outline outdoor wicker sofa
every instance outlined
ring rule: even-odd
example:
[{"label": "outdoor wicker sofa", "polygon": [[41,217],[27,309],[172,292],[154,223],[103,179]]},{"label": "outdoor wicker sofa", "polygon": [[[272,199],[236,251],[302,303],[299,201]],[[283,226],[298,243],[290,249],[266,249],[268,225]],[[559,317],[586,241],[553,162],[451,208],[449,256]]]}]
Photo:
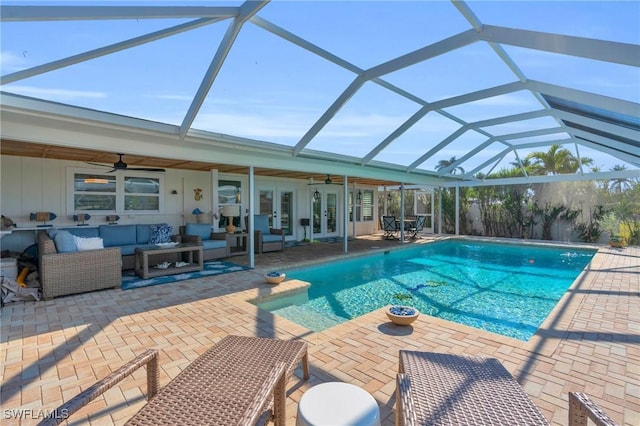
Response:
[{"label": "outdoor wicker sofa", "polygon": [[147,403],[128,421],[128,425],[185,424],[212,425],[243,425],[264,424],[271,419],[276,426],[284,426],[286,421],[285,406],[287,381],[300,362],[304,380],[309,378],[307,344],[303,341],[227,335],[191,363],[159,391],[158,350],[148,350],[53,411],[39,425],[57,425],[141,367],[147,364]]},{"label": "outdoor wicker sofa", "polygon": [[121,267],[122,259],[120,247],[113,247],[101,249],[66,253],[58,253],[53,240],[44,232],[38,232],[38,250],[39,274],[42,291],[42,298],[48,300],[55,297],[110,288],[120,288],[122,280],[122,272]]},{"label": "outdoor wicker sofa", "polygon": [[[476,424],[515,425],[549,425],[540,410],[534,404],[523,389],[497,359],[478,356],[468,356],[400,350],[399,355],[399,369],[396,386],[396,426],[431,425]],[[588,417],[598,426],[611,426],[617,424],[600,410],[582,393],[569,393],[569,426],[586,426]]]}]

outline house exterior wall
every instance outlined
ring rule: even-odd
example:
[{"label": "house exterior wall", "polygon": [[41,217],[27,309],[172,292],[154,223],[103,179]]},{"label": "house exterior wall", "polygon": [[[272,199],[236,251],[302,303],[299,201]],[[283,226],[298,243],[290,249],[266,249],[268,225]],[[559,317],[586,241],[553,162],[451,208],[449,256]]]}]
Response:
[{"label": "house exterior wall", "polygon": [[[58,217],[50,223],[57,227],[71,227],[76,225],[72,218],[73,212],[67,211],[67,168],[90,168],[83,162],[1,155],[0,160],[0,212],[11,219],[17,224],[17,229],[30,228],[30,230],[18,231],[2,237],[0,244],[3,250],[20,251],[34,243],[37,223],[29,220],[30,212],[47,211],[55,213]],[[218,230],[218,220],[212,217],[211,212],[218,212],[216,180],[236,180],[242,183],[243,197],[241,210],[244,216],[248,210],[248,176],[240,174],[227,174],[214,171],[207,172],[173,169],[168,169],[164,174],[164,213],[130,215],[120,212],[116,213],[120,216],[119,224],[155,223],[167,223],[173,226],[176,231],[181,224],[199,221],[192,213],[195,207],[206,213],[214,230]],[[305,230],[299,224],[299,218],[310,217],[312,191],[306,180],[271,178],[255,176],[255,188],[278,187],[286,187],[294,192],[295,229],[289,240],[303,240]],[[356,235],[370,234],[377,231],[377,217],[371,222],[356,222]],[[91,216],[88,224],[95,226],[107,223],[104,215],[88,212]],[[349,221],[346,226],[347,235],[353,235],[353,224]],[[194,189],[201,190],[202,198],[196,200]],[[342,206],[342,186],[339,193]],[[360,187],[364,189],[377,189],[372,187]],[[342,224],[340,235],[345,228]],[[376,205],[373,212],[377,212]]]}]

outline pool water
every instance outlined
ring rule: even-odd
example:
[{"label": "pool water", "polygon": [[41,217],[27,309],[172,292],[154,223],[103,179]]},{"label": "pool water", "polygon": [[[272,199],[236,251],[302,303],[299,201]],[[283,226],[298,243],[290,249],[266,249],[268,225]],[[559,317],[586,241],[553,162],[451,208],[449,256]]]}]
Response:
[{"label": "pool water", "polygon": [[313,331],[320,331],[391,304],[408,305],[415,307],[422,313],[526,341],[531,337],[573,282],[595,254],[595,250],[527,245],[502,244],[457,240],[447,240],[409,249],[403,249],[310,267],[285,271],[288,277],[312,283],[307,291],[260,303],[258,306],[299,324]]}]

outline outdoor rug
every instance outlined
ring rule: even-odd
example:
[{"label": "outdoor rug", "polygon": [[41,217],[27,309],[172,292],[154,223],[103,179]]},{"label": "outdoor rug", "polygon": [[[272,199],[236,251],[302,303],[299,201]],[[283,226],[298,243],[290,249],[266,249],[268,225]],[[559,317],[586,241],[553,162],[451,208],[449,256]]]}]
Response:
[{"label": "outdoor rug", "polygon": [[123,271],[122,278],[122,284],[121,288],[125,290],[176,282],[189,279],[218,275],[250,269],[244,266],[224,261],[205,261],[203,271],[199,272],[193,272],[171,275],[163,276],[147,279],[143,279],[134,274],[134,270]]}]

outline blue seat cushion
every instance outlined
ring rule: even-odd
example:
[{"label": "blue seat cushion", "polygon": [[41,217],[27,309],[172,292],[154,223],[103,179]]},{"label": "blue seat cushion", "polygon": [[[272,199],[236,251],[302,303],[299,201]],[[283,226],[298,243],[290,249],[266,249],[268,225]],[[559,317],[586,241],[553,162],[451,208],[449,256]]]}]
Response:
[{"label": "blue seat cushion", "polygon": [[226,240],[207,240],[202,242],[203,250],[213,249],[220,248],[224,248],[228,245],[227,244]]},{"label": "blue seat cushion", "polygon": [[268,219],[268,215],[264,214],[260,214],[262,215],[254,215],[254,226],[255,230],[260,231],[264,234],[269,234],[270,232],[270,228]]},{"label": "blue seat cushion", "polygon": [[76,236],[84,238],[91,238],[100,237],[98,228],[90,227],[75,227],[71,228],[62,228],[58,230],[63,230],[68,232]]},{"label": "blue seat cushion", "polygon": [[263,232],[262,237],[262,242],[264,243],[277,242],[281,242],[282,240],[282,235],[268,234],[270,233],[264,234]]},{"label": "blue seat cushion", "polygon": [[185,235],[189,235],[200,236],[203,241],[210,240],[211,232],[211,225],[207,224],[187,223],[185,227]]},{"label": "blue seat cushion", "polygon": [[105,247],[121,246],[132,245],[136,245],[136,225],[99,225],[99,231],[100,235],[103,239]]},{"label": "blue seat cushion", "polygon": [[135,254],[135,248],[141,247],[145,247],[145,245],[138,245],[132,244],[134,245],[128,245],[120,246],[121,251],[121,255],[125,256],[126,255],[131,255]]}]

